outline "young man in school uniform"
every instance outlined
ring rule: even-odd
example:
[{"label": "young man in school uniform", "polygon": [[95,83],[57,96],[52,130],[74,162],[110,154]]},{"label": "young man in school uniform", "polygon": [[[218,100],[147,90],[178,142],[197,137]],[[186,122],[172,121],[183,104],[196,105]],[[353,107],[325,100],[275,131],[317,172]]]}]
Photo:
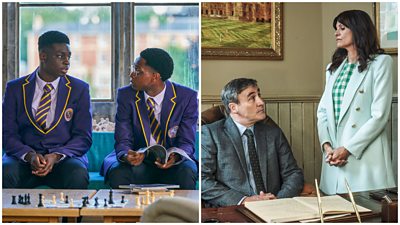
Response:
[{"label": "young man in school uniform", "polygon": [[149,184],[154,183],[177,184],[183,189],[194,189],[198,175],[196,163],[177,154],[170,156],[165,164],[136,151],[141,148],[157,144],[163,145],[167,149],[173,147],[179,148],[186,152],[189,157],[194,160],[195,144],[195,136],[198,117],[198,107],[197,92],[168,80],[172,76],[174,65],[172,58],[166,51],[156,48],[149,48],[142,51],[135,61],[130,75],[131,85],[120,88],[117,95],[117,107],[115,137],[115,150],[104,159],[101,172],[109,182],[112,188],[117,188],[121,185],[134,184]]},{"label": "young man in school uniform", "polygon": [[3,152],[3,188],[33,188],[40,185],[47,185],[52,188],[63,189],[87,189],[89,178],[87,168],[88,163],[86,153],[92,145],[91,135],[92,121],[90,104],[89,85],[82,81],[67,74],[70,64],[71,51],[69,38],[64,33],[57,31],[47,31],[39,37],[38,45],[40,65],[32,74],[8,82],[3,101]]}]

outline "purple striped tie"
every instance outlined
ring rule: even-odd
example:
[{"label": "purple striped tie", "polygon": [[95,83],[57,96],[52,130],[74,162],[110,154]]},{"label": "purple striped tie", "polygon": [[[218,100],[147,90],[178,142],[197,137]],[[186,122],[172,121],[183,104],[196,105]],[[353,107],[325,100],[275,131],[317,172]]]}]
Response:
[{"label": "purple striped tie", "polygon": [[147,109],[149,113],[149,118],[152,135],[155,140],[157,143],[158,144],[162,145],[163,139],[161,129],[161,127],[158,120],[155,118],[155,114],[154,110],[155,104],[154,100],[152,98],[148,98],[147,101]]},{"label": "purple striped tie", "polygon": [[35,116],[35,120],[38,125],[44,130],[46,126],[46,123],[47,115],[50,109],[51,105],[51,95],[50,91],[54,89],[52,85],[50,84],[46,84],[43,89],[45,91],[44,92],[40,100],[39,107],[37,108],[37,112]]}]

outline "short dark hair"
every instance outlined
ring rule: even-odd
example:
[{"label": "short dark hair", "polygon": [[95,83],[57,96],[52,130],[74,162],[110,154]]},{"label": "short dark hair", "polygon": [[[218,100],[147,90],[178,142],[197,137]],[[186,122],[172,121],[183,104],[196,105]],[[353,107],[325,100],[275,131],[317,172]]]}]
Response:
[{"label": "short dark hair", "polygon": [[223,90],[221,92],[221,99],[228,114],[230,113],[229,104],[230,103],[239,103],[238,99],[238,95],[247,88],[251,86],[252,87],[258,87],[257,82],[256,80],[248,78],[239,78],[232,80],[224,86]]},{"label": "short dark hair", "polygon": [[[336,23],[338,22],[342,24],[352,31],[353,41],[356,47],[359,57],[358,61],[359,61],[358,71],[360,72],[364,71],[367,67],[368,61],[373,60],[373,55],[378,54],[383,54],[384,50],[380,48],[376,29],[370,17],[366,12],[359,10],[348,10],[340,13],[333,21],[333,27],[336,31]],[[332,63],[328,70],[332,72],[336,70],[347,56],[347,50],[342,48],[337,48],[335,52],[332,57]]]},{"label": "short dark hair", "polygon": [[170,78],[173,72],[174,67],[174,63],[173,60],[169,54],[165,50],[158,48],[147,48],[140,53],[140,57],[146,60],[146,64],[152,68],[159,73],[160,73],[162,81],[164,81]]},{"label": "short dark hair", "polygon": [[38,47],[39,51],[43,49],[43,48],[51,45],[55,43],[61,43],[70,44],[70,41],[67,35],[59,31],[47,31],[40,36],[38,42]]}]

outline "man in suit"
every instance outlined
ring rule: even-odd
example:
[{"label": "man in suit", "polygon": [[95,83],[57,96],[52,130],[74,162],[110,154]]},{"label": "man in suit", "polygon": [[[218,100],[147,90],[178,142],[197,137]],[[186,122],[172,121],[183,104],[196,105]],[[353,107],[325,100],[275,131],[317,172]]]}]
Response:
[{"label": "man in suit", "polygon": [[[195,184],[198,177],[196,164],[194,160],[196,127],[198,119],[198,107],[197,92],[181,85],[168,81],[173,72],[174,64],[172,59],[166,51],[156,48],[149,48],[142,51],[135,61],[130,75],[131,79],[131,85],[120,88],[117,95],[117,107],[115,137],[115,150],[105,158],[102,166],[101,173],[110,184],[112,188],[117,188],[121,185],[132,184],[148,184],[155,183],[178,184],[183,189],[195,189]],[[169,157],[167,162],[163,164],[146,154],[135,151],[156,144],[162,145],[167,149],[173,147],[183,149],[192,160],[187,159],[177,154],[173,154]]]},{"label": "man in suit", "polygon": [[64,189],[87,189],[89,178],[87,168],[88,163],[86,153],[92,145],[91,135],[92,121],[90,104],[89,85],[81,80],[67,75],[70,64],[71,52],[69,38],[65,34],[58,31],[48,31],[39,37],[38,45],[40,65],[34,72],[26,76],[8,82],[3,101],[3,152],[3,188],[33,188],[40,185],[47,185],[53,188]]},{"label": "man in suit", "polygon": [[231,80],[221,92],[222,101],[229,116],[226,118],[202,127],[202,153],[201,157],[202,199],[212,206],[217,207],[242,204],[247,201],[253,201],[292,197],[296,196],[302,191],[304,180],[302,171],[297,165],[285,136],[279,127],[264,123],[266,117],[264,103],[260,96],[260,92],[256,80],[243,78]]}]

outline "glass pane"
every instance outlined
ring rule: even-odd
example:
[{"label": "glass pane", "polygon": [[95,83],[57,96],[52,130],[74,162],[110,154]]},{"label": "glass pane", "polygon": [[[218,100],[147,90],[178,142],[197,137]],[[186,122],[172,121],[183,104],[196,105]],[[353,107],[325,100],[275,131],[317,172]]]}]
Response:
[{"label": "glass pane", "polygon": [[71,66],[68,74],[86,81],[90,84],[90,92],[92,99],[111,99],[112,84],[111,55],[111,6],[64,6],[42,7],[21,7],[20,9],[20,76],[26,75],[34,71],[39,66],[38,51],[38,37],[43,33],[50,30],[58,30],[68,35],[70,40],[70,45],[72,54],[71,59]]},{"label": "glass pane", "polygon": [[155,6],[135,6],[134,30],[135,34],[135,56],[139,55],[141,51],[149,47],[156,47],[161,48],[169,52],[174,61],[174,71],[171,80],[198,91],[199,75],[199,17],[198,6],[188,5],[181,5],[177,6],[169,5],[165,6],[159,5]]}]

